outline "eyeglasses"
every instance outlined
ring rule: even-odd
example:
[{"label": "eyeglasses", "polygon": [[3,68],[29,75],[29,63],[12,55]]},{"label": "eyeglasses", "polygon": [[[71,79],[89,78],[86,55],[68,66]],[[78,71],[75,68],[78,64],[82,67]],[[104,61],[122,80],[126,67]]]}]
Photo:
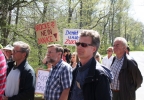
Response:
[{"label": "eyeglasses", "polygon": [[99,58],[99,56],[94,57],[97,58]]},{"label": "eyeglasses", "polygon": [[47,54],[56,53],[56,52],[49,51],[48,53],[47,51]]},{"label": "eyeglasses", "polygon": [[77,42],[76,43],[75,42],[76,46],[82,45],[80,46],[84,47],[92,46],[92,44],[83,43]]},{"label": "eyeglasses", "polygon": [[13,50],[13,53],[21,52],[23,51]]},{"label": "eyeglasses", "polygon": [[111,50],[107,50],[107,52],[113,52]]}]

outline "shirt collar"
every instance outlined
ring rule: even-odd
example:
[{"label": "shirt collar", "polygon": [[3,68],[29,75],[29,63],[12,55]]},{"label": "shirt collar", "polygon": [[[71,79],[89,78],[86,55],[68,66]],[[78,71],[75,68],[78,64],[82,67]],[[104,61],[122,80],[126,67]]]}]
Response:
[{"label": "shirt collar", "polygon": [[13,67],[13,69],[17,69],[21,71],[25,68],[24,67],[29,63],[26,61],[26,59],[23,61],[22,62],[19,66],[16,66],[16,62],[14,62]]},{"label": "shirt collar", "polygon": [[116,61],[121,62],[123,62],[124,58],[124,56],[122,56],[119,60],[116,56]]},{"label": "shirt collar", "polygon": [[57,66],[52,66],[53,69],[58,68],[58,67],[62,61],[62,59],[55,65]]},{"label": "shirt collar", "polygon": [[116,56],[116,60],[120,61],[124,58],[124,54],[122,57],[118,59]]},{"label": "shirt collar", "polygon": [[80,62],[79,66],[80,64],[79,71],[83,71],[87,69],[87,67],[88,69],[92,61],[92,57],[86,64],[82,66]]}]

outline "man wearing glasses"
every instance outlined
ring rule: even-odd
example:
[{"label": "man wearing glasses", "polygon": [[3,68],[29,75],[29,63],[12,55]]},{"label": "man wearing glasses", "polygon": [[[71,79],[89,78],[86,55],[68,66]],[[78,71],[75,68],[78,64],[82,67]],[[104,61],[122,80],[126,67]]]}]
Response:
[{"label": "man wearing glasses", "polygon": [[35,81],[36,77],[35,79],[35,73],[32,67],[28,64],[27,59],[28,56],[30,51],[30,48],[28,44],[21,41],[18,41],[13,44],[14,47],[13,52],[13,60],[16,62],[8,66],[12,67],[11,71],[8,74],[6,82],[5,97],[4,95],[2,100],[34,100]]},{"label": "man wearing glasses", "polygon": [[85,30],[81,32],[79,40],[76,43],[77,49],[77,53],[80,60],[80,61],[79,65],[78,63],[76,68],[73,72],[73,78],[72,85],[69,96],[69,100],[111,100],[111,95],[112,97],[110,86],[110,84],[112,80],[112,75],[109,69],[105,68],[106,67],[101,66],[101,64],[97,62],[96,61],[94,57],[96,54],[98,50],[100,43],[100,37],[98,33],[98,32],[91,30]]},{"label": "man wearing glasses", "polygon": [[113,59],[113,54],[112,56],[113,52],[113,47],[108,47],[107,52],[107,56],[105,56],[102,60],[102,64],[105,65],[109,70],[112,63]]},{"label": "man wearing glasses", "polygon": [[71,84],[72,80],[72,68],[69,64],[62,60],[62,56],[64,51],[62,47],[58,44],[50,44],[52,45],[48,45],[47,55],[47,59],[48,63],[51,63],[52,65],[52,71],[51,71],[46,83],[45,94],[44,93],[45,100],[67,100]]}]

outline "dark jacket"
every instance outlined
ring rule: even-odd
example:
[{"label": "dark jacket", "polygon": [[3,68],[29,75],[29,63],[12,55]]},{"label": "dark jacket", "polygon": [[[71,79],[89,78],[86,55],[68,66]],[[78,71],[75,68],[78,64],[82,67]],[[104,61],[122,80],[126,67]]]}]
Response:
[{"label": "dark jacket", "polygon": [[71,57],[71,52],[69,55],[67,53],[66,58],[67,63],[70,63]]},{"label": "dark jacket", "polygon": [[143,80],[140,70],[139,71],[138,66],[136,62],[133,58],[126,54],[124,54],[124,59],[122,67],[119,74],[120,90],[120,100],[135,100],[136,96],[135,97],[135,92],[141,85]]},{"label": "dark jacket", "polygon": [[[92,61],[89,67],[90,67],[88,74],[84,82],[84,84],[82,88],[84,99],[85,100],[111,100],[112,95],[111,93],[110,84],[112,80],[112,78],[113,78],[111,73],[110,70],[109,70],[106,68],[102,66],[97,62],[96,61],[93,57],[92,60]],[[72,91],[75,81],[77,73],[78,67],[79,67],[77,64],[77,68],[73,71],[73,79],[72,84],[69,95],[69,100],[70,100]]]},{"label": "dark jacket", "polygon": [[7,65],[8,65],[7,68],[7,77],[9,73],[10,72],[14,65],[15,61],[11,61],[13,62],[8,62]]},{"label": "dark jacket", "polygon": [[[20,79],[19,90],[18,94],[8,98],[8,100],[34,100],[35,85],[36,77],[35,78],[35,73],[32,67],[30,66],[26,60],[25,60],[17,67],[15,68],[18,68],[20,71]],[[12,65],[12,63],[8,66],[11,68],[14,66],[14,62]]]}]

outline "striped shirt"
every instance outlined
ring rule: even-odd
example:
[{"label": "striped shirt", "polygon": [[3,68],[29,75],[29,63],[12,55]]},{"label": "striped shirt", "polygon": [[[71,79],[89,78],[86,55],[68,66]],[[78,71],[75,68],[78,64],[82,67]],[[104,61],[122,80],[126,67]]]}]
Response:
[{"label": "striped shirt", "polygon": [[120,71],[122,67],[124,59],[124,57],[120,58],[122,59],[117,59],[117,57],[111,67],[111,70],[113,74],[114,78],[111,84],[111,89],[115,90],[119,90],[119,79],[118,79]]},{"label": "striped shirt", "polygon": [[6,76],[7,66],[6,62],[5,57],[1,50],[0,51],[0,100],[2,100],[2,96],[4,93],[6,81]]},{"label": "striped shirt", "polygon": [[50,73],[50,77],[49,75],[47,82],[46,81],[45,95],[44,93],[45,100],[59,100],[60,97],[63,90],[67,88],[70,88],[72,80],[72,67],[67,63],[61,60],[55,67],[54,66],[51,72]]}]

